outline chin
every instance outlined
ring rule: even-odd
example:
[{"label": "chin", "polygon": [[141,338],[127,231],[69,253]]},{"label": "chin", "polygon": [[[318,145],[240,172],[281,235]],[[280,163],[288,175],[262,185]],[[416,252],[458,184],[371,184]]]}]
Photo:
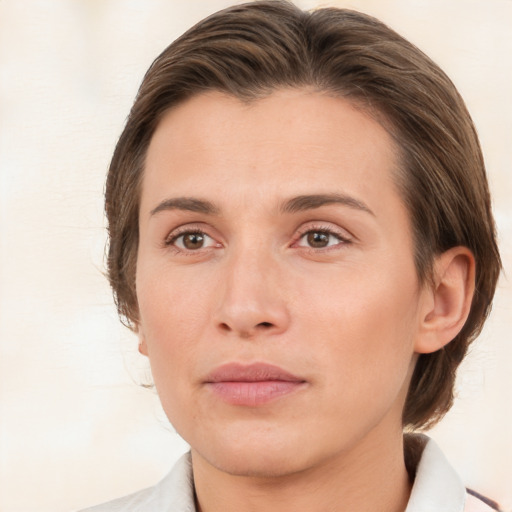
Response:
[{"label": "chin", "polygon": [[315,459],[323,457],[316,457],[303,448],[309,444],[305,439],[297,439],[290,431],[283,437],[276,435],[276,428],[272,435],[264,436],[259,435],[249,436],[247,430],[243,435],[227,436],[223,439],[210,439],[208,443],[202,443],[198,446],[191,445],[194,458],[194,453],[219,470],[231,475],[258,478],[276,478],[301,472],[314,465]]},{"label": "chin", "polygon": [[259,447],[259,449],[251,450],[237,450],[232,453],[225,453],[217,455],[213,454],[206,454],[212,457],[206,457],[201,454],[209,463],[217,469],[223,472],[234,476],[258,478],[262,479],[283,477],[289,475],[297,473],[305,469],[306,463],[295,455],[278,453]]}]

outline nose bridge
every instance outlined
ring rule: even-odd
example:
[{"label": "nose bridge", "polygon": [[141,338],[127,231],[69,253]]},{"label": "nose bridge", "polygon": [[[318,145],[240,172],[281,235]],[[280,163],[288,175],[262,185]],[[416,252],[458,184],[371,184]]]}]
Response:
[{"label": "nose bridge", "polygon": [[288,312],[282,286],[282,275],[280,271],[278,258],[267,244],[252,239],[245,242],[241,241],[230,249],[228,256],[224,262],[222,290],[216,317],[217,325],[224,331],[237,333],[242,336],[247,337],[262,332],[280,332],[288,326]]}]

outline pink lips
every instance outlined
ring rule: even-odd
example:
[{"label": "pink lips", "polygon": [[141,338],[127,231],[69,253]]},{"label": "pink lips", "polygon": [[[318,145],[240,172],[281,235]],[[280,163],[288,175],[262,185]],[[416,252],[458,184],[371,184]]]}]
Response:
[{"label": "pink lips", "polygon": [[292,393],[305,385],[305,380],[290,373],[276,366],[263,363],[257,363],[249,365],[244,365],[236,363],[230,363],[219,367],[209,374],[205,380],[205,384],[218,397],[229,404],[243,406],[258,406]]}]

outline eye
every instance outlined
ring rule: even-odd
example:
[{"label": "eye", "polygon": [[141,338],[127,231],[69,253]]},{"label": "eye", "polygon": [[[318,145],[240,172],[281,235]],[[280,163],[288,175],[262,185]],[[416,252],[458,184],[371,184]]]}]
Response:
[{"label": "eye", "polygon": [[348,242],[348,240],[340,235],[329,230],[319,229],[313,229],[306,232],[301,236],[297,245],[301,247],[307,247],[315,249],[320,249],[337,245],[344,242]]},{"label": "eye", "polygon": [[181,250],[190,251],[194,251],[205,248],[217,246],[218,245],[216,241],[204,232],[198,230],[196,231],[187,231],[176,234],[169,239],[166,243],[166,245],[171,245]]}]

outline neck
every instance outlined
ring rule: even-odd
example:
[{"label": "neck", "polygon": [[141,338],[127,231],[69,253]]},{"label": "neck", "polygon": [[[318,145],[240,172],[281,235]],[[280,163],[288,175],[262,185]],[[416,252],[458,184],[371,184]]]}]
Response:
[{"label": "neck", "polygon": [[198,454],[192,450],[192,457],[198,512],[271,512],[275,511],[284,512],[303,510],[313,512],[329,510],[333,512],[344,511],[358,512],[378,510],[382,512],[404,512],[412,488],[404,462],[403,439],[401,432],[397,432],[395,436],[387,438],[387,443],[382,443],[382,437],[369,435],[348,451],[335,455],[319,464],[296,473],[270,478],[231,475],[211,465]]}]

